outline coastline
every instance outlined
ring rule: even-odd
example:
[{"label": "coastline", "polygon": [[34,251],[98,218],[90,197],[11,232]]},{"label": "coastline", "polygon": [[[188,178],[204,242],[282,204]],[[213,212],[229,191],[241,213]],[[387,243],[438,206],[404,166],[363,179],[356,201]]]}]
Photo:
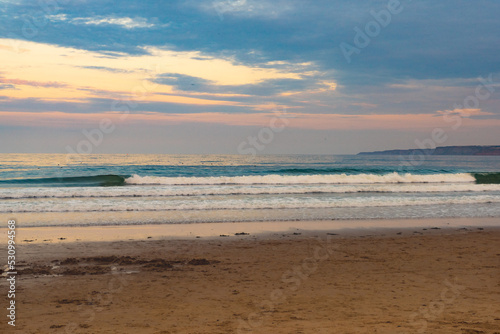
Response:
[{"label": "coastline", "polygon": [[[434,228],[370,228],[327,230],[288,230],[280,232],[245,236],[188,238],[178,237],[142,239],[142,235],[133,240],[26,243],[19,246],[17,307],[20,315],[16,324],[17,329],[27,333],[252,333],[416,333],[420,332],[459,333],[494,333],[500,326],[499,250],[500,232],[498,227],[487,227],[486,223],[463,218],[458,226],[438,228],[437,221],[426,222]],[[234,231],[241,231],[242,225],[236,225]]]},{"label": "coastline", "polygon": [[[408,230],[418,228],[435,228],[450,229],[457,228],[500,227],[500,218],[437,218],[431,219],[427,218],[419,219],[370,219],[302,221],[245,222],[223,223],[160,224],[128,225],[69,227],[60,226],[48,227],[22,227],[22,222],[18,226],[17,243],[22,244],[33,243],[104,242],[134,240],[145,240],[152,239],[156,240],[179,239],[212,238],[218,238],[222,235],[229,237],[236,237],[235,233],[247,233],[253,237],[265,238],[277,233],[294,233],[337,232],[341,231],[345,234],[355,234],[364,233],[368,230],[373,231],[392,229]],[[3,236],[0,241],[0,245],[6,243],[8,239]]]}]

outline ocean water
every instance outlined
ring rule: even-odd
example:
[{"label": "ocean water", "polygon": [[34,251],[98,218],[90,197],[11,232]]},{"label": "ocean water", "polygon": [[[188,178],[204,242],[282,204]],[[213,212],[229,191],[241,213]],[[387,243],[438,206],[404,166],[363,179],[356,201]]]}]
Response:
[{"label": "ocean water", "polygon": [[23,226],[69,226],[126,224],[252,221],[418,218],[451,217],[500,217],[500,157],[488,156],[429,156],[422,160],[410,163],[408,157],[388,156],[269,155],[262,156],[224,155],[124,155],[0,154],[0,214],[15,219]]}]

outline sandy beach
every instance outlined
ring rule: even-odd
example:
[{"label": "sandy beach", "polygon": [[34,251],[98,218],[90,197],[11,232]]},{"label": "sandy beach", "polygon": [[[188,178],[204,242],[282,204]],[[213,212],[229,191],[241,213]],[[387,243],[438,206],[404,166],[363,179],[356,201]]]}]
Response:
[{"label": "sandy beach", "polygon": [[[71,241],[70,229],[60,230],[62,240],[42,241],[46,236],[37,235],[40,240],[20,242],[17,253],[16,330],[27,333],[500,333],[500,229],[488,226],[480,227],[477,221],[462,221],[470,227],[445,227],[447,220],[429,221],[429,227],[375,229],[371,227],[356,230],[334,229],[268,231],[267,235],[245,230],[242,224],[220,236],[214,236],[219,230],[196,237],[165,237],[152,230],[131,240],[125,239],[125,235],[114,240],[95,241],[90,234]],[[5,319],[0,326],[2,332],[13,331]],[[235,236],[236,231],[249,233]],[[8,298],[2,295],[3,305]]]}]

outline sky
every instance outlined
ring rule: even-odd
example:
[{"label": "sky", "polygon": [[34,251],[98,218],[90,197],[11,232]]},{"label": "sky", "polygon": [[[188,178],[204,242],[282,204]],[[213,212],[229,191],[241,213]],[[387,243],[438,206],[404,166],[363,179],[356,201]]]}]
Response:
[{"label": "sky", "polygon": [[457,145],[499,145],[500,109],[500,2],[454,0],[430,1],[266,0],[100,1],[88,0],[0,0],[0,153],[83,153],[256,154],[353,154],[363,151]]}]

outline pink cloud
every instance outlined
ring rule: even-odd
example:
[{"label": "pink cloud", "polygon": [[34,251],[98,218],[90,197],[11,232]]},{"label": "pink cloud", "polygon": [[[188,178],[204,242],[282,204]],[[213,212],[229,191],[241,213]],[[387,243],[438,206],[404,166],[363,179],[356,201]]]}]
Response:
[{"label": "pink cloud", "polygon": [[458,115],[462,117],[476,116],[487,115],[494,115],[494,113],[489,112],[485,112],[480,109],[470,109],[464,108],[462,109],[446,110],[442,111],[440,110],[436,112],[443,115],[447,114],[456,115]]},{"label": "pink cloud", "polygon": [[[129,114],[123,114],[110,112],[86,114],[82,113],[47,112],[0,112],[3,125],[60,127],[83,128],[95,126],[104,118],[108,119],[118,126],[118,124],[156,125],[200,123],[211,124],[220,124],[234,126],[249,126],[268,127],[272,124],[278,126],[285,124],[287,128],[294,128],[320,130],[362,130],[366,129],[383,130],[393,130],[424,131],[438,127],[447,128],[452,125],[432,114],[382,115],[356,115],[288,113],[284,114],[264,113],[242,114],[214,113],[178,114],[169,114],[153,112]],[[466,119],[462,128],[477,128],[500,127],[500,120],[490,119]]]},{"label": "pink cloud", "polygon": [[0,77],[0,83],[19,85],[24,85],[37,87],[52,88],[58,88],[67,87],[67,85],[63,83],[55,82],[43,82],[26,80],[18,79],[9,79]]}]

